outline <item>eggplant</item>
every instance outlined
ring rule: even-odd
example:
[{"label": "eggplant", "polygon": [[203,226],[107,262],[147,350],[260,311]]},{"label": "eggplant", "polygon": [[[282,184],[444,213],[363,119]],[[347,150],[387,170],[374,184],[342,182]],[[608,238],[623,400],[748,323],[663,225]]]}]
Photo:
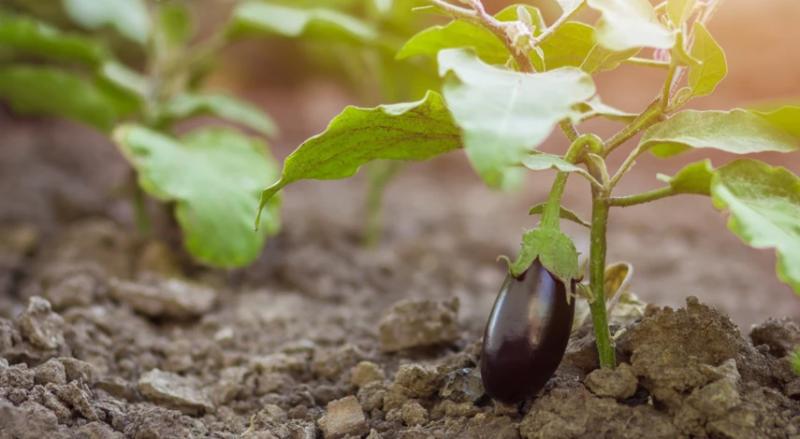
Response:
[{"label": "eggplant", "polygon": [[575,309],[575,300],[568,300],[567,292],[564,284],[545,269],[537,259],[529,269],[517,278],[509,274],[503,284],[495,302],[485,330],[481,358],[481,375],[486,392],[494,399],[507,403],[517,403],[537,394],[552,376],[563,358],[570,335]]}]

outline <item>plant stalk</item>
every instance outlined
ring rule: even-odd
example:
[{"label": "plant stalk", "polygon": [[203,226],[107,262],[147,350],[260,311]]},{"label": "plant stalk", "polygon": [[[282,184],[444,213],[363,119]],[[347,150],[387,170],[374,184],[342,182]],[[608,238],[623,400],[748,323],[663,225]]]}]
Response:
[{"label": "plant stalk", "polygon": [[592,224],[590,240],[590,285],[593,299],[590,306],[600,364],[601,368],[612,368],[616,367],[615,349],[609,332],[605,295],[605,274],[607,243],[606,235],[609,212],[609,205],[607,195],[603,192],[593,189],[592,218]]}]

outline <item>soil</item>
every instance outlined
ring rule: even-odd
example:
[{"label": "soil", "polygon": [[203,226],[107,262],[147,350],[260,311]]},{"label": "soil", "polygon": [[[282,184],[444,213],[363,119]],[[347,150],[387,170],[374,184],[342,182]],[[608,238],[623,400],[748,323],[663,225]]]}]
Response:
[{"label": "soil", "polygon": [[[2,142],[13,145],[1,154],[3,194],[0,257],[0,438],[358,438],[629,438],[648,437],[779,438],[800,437],[800,380],[792,373],[787,354],[800,342],[800,326],[792,319],[771,319],[745,334],[726,315],[692,297],[681,308],[635,307],[616,314],[613,327],[621,365],[613,371],[598,370],[590,327],[580,328],[573,337],[565,361],[541,394],[518,406],[498,405],[484,394],[477,369],[483,325],[503,272],[495,256],[514,252],[517,228],[524,224],[524,200],[490,194],[450,163],[434,163],[405,174],[389,194],[386,237],[379,247],[367,250],[359,244],[360,183],[306,184],[290,189],[285,210],[286,226],[269,244],[261,259],[249,269],[223,273],[191,265],[171,240],[145,239],[135,232],[124,193],[125,166],[103,140],[67,124],[6,119]],[[659,266],[641,244],[673,242],[667,253],[673,276],[687,253],[713,255],[694,229],[632,221],[622,216],[621,223],[631,228],[612,231],[617,252],[628,254],[640,268],[634,290],[647,286],[649,279],[669,279],[670,267]],[[768,278],[769,263],[715,265],[712,279],[752,275],[756,282]],[[712,301],[720,299],[707,280],[699,286]],[[686,296],[673,279],[664,295]],[[746,283],[730,293],[736,298],[754,283]],[[654,237],[653,230],[670,230],[668,236]],[[84,139],[77,153],[71,139]],[[737,321],[760,317],[752,312]],[[711,246],[723,241],[711,234]],[[436,185],[445,174],[449,183]]]}]

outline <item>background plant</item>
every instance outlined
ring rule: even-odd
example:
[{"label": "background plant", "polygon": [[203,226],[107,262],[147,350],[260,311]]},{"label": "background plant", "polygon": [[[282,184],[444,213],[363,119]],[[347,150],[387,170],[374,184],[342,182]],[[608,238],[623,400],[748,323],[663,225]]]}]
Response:
[{"label": "background plant", "polygon": [[[386,89],[379,96],[389,99],[405,98],[411,93],[394,87],[404,73],[410,81],[401,82],[411,89],[423,76],[402,68],[388,69],[403,32],[409,33],[409,1],[345,2],[290,2],[242,1],[233,5],[226,20],[210,31],[200,32],[195,28],[190,1],[168,1],[118,0],[98,3],[92,0],[11,0],[0,7],[0,96],[18,113],[55,115],[82,122],[112,137],[136,172],[135,199],[139,224],[146,230],[148,222],[142,191],[174,207],[174,215],[182,230],[186,248],[198,261],[215,266],[236,267],[248,264],[258,255],[268,236],[279,230],[279,199],[271,200],[256,235],[251,220],[261,188],[277,179],[277,167],[263,141],[277,132],[273,121],[257,107],[226,94],[203,91],[203,82],[212,69],[220,51],[244,38],[289,38],[301,40],[311,47],[321,41],[355,75],[373,76],[372,70],[380,70],[382,80],[371,82]],[[234,123],[212,127],[188,128],[183,122],[202,115]],[[382,188],[393,167],[377,166],[374,188]],[[380,190],[370,197],[375,207],[380,205]],[[325,63],[320,51],[312,51],[315,60]]]},{"label": "background plant", "polygon": [[[523,170],[558,170],[548,200],[531,208],[531,213],[541,215],[539,225],[523,234],[520,253],[508,266],[514,276],[523,272],[538,258],[548,270],[567,284],[583,279],[574,243],[560,228],[561,218],[590,226],[589,283],[579,283],[575,291],[589,301],[601,365],[609,368],[615,365],[613,342],[608,329],[604,283],[607,245],[606,232],[610,209],[637,205],[680,194],[708,195],[715,207],[729,212],[729,229],[752,247],[776,249],[778,277],[800,293],[800,179],[788,170],[751,159],[739,159],[715,169],[709,159],[691,163],[673,176],[658,175],[664,186],[644,193],[619,196],[613,191],[643,153],[668,158],[688,150],[711,148],[734,154],[796,151],[800,143],[800,107],[792,105],[758,110],[701,111],[680,109],[694,98],[711,94],[727,72],[724,53],[705,27],[719,6],[719,1],[668,0],[654,6],[645,0],[558,0],[563,12],[554,22],[546,24],[537,8],[527,5],[512,6],[492,17],[478,0],[431,0],[429,8],[452,17],[450,24],[429,28],[411,38],[400,50],[397,57],[436,56],[443,83],[442,94],[430,90],[420,101],[369,108],[348,107],[332,121],[326,131],[306,141],[286,159],[280,180],[264,191],[260,202],[264,207],[285,186],[301,179],[335,179],[353,176],[359,167],[374,160],[424,160],[463,147],[474,169],[489,186],[500,188],[515,187]],[[633,114],[609,107],[597,95],[592,75],[615,68],[623,63],[664,70],[664,84],[644,110]],[[590,222],[560,204],[567,179],[572,173],[585,179],[592,193],[592,214]],[[606,139],[579,131],[581,123],[598,116],[622,123],[620,131]],[[535,150],[557,126],[571,143],[563,155],[544,154]],[[612,173],[605,162],[612,154],[622,152],[632,142],[621,166]],[[592,25],[574,20],[582,9],[594,9],[601,17]]]}]

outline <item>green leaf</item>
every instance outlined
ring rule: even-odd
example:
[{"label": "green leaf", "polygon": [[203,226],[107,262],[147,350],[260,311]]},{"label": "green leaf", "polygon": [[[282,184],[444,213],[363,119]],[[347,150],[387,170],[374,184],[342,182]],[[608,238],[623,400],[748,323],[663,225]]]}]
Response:
[{"label": "green leaf", "polygon": [[267,136],[275,134],[277,130],[276,126],[270,118],[256,106],[227,95],[215,94],[198,94],[186,93],[174,97],[163,106],[159,115],[160,123],[168,125],[182,119],[206,115],[215,116],[253,129]]},{"label": "green leaf", "polygon": [[675,42],[675,35],[659,23],[652,5],[646,0],[588,0],[588,6],[601,12],[602,16],[597,29],[598,42],[604,47],[616,51],[622,51],[634,48],[647,47],[667,49],[672,47]]},{"label": "green leaf", "polygon": [[711,182],[714,175],[714,170],[711,161],[708,159],[692,163],[686,166],[682,169],[674,176],[670,177],[662,174],[658,174],[657,178],[661,181],[669,184],[676,193],[710,195]]},{"label": "green leaf", "polygon": [[80,63],[91,66],[97,66],[110,56],[104,48],[90,39],[62,32],[48,24],[26,17],[0,13],[0,48],[11,50],[13,55],[26,55],[51,60]]},{"label": "green leaf", "polygon": [[[505,44],[496,36],[484,27],[462,20],[454,20],[443,26],[433,26],[418,33],[410,38],[397,54],[397,59],[403,59],[415,56],[422,55],[435,58],[441,50],[451,48],[471,48],[481,59],[490,64],[504,64],[511,56]],[[523,6],[531,16],[535,29],[534,34],[538,35],[545,26],[544,21],[538,8],[527,6]],[[505,8],[494,17],[501,21],[513,21],[517,20],[516,4]]]},{"label": "green leaf", "polygon": [[561,172],[575,173],[579,174],[591,182],[597,183],[596,179],[589,174],[585,169],[569,162],[556,155],[541,153],[533,153],[523,158],[522,165],[531,170],[538,171],[553,169],[557,170]]},{"label": "green leaf", "polygon": [[40,114],[64,117],[88,124],[105,131],[110,130],[116,122],[130,110],[129,103],[97,82],[88,81],[78,76],[55,68],[26,66],[0,67],[0,99],[6,100],[14,111],[25,114]]},{"label": "green leaf", "polygon": [[790,135],[800,140],[800,105],[787,105],[778,108],[761,111],[753,111],[757,114],[766,119],[769,123]]},{"label": "green leaf", "polygon": [[304,179],[326,180],[347,178],[355,174],[362,165],[375,160],[425,160],[461,147],[459,132],[445,106],[442,97],[434,92],[428,92],[421,101],[366,108],[348,107],[332,120],[324,132],[307,140],[286,158],[280,180],[262,192],[261,205],[265,205],[280,189],[293,182]]},{"label": "green leaf", "polygon": [[84,28],[95,30],[108,26],[112,27],[121,35],[140,44],[145,44],[149,38],[150,30],[150,19],[146,6],[142,0],[62,0],[65,10],[72,20]]},{"label": "green leaf", "polygon": [[238,5],[235,9],[228,33],[229,37],[236,38],[252,35],[273,35],[291,38],[301,37],[321,40],[326,42],[335,41],[342,41],[352,43],[374,43],[379,35],[373,27],[351,16],[329,9],[322,8],[302,9],[256,1],[248,1]]},{"label": "green leaf", "polygon": [[795,374],[796,375],[800,376],[800,348],[797,348],[792,354],[791,352],[790,358],[792,369]]},{"label": "green leaf", "polygon": [[736,154],[743,154],[763,152],[791,152],[798,149],[798,142],[793,137],[772,125],[765,119],[748,111],[736,109],[731,111],[703,111],[689,110],[678,113],[669,119],[653,126],[644,132],[640,144],[645,148],[649,148],[654,155],[661,157],[670,157],[691,148],[712,148]]},{"label": "green leaf", "polygon": [[[560,209],[560,218],[570,221],[590,229],[591,225],[588,221],[581,219],[577,213],[565,207],[561,206]],[[529,212],[530,215],[542,215],[548,203],[539,203],[531,208]]]},{"label": "green leaf", "polygon": [[595,31],[593,27],[579,22],[569,21],[558,27],[552,35],[545,39],[540,45],[540,47],[544,55],[543,63],[546,70],[550,70],[566,66],[579,67],[583,64],[596,44],[595,39]]},{"label": "green leaf", "polygon": [[258,196],[260,189],[277,179],[277,167],[261,142],[232,130],[219,128],[207,128],[194,131],[179,140],[137,125],[125,125],[115,130],[114,139],[125,156],[138,172],[140,186],[150,194],[162,200],[176,202],[175,215],[183,231],[184,243],[188,250],[197,260],[210,265],[222,267],[241,267],[252,261],[259,255],[268,235],[274,234],[279,227],[279,199],[271,199],[267,215],[261,216],[261,227],[257,233],[252,230],[252,216],[258,204]]},{"label": "green leaf", "polygon": [[614,120],[626,123],[629,123],[639,116],[638,114],[626,112],[606,104],[601,100],[599,96],[595,96],[589,100],[578,105],[578,107],[583,114],[582,119],[588,119],[594,116],[600,116],[610,120]]},{"label": "green leaf", "polygon": [[675,28],[679,28],[688,20],[695,5],[696,0],[667,0],[667,15]]},{"label": "green leaf", "polygon": [[547,228],[538,228],[527,231],[523,236],[520,253],[517,258],[509,267],[512,275],[519,276],[532,265],[537,258],[547,270],[567,285],[571,285],[571,280],[576,279],[581,275],[578,260],[578,253],[572,240],[560,230]]},{"label": "green leaf", "polygon": [[639,53],[640,49],[636,48],[620,51],[616,51],[610,50],[597,43],[586,56],[586,58],[581,65],[581,69],[589,73],[593,73],[598,72],[616,69],[621,63]]},{"label": "green leaf", "polygon": [[133,98],[141,102],[146,99],[150,88],[147,78],[139,73],[116,61],[109,61],[102,64],[98,72],[98,77],[107,82],[114,87],[128,94]]},{"label": "green leaf", "polygon": [[572,107],[595,94],[595,88],[590,76],[581,70],[573,68],[564,68],[542,73],[520,73],[489,66],[478,59],[473,52],[461,49],[447,49],[439,52],[439,74],[446,78],[443,90],[447,104],[456,122],[463,130],[465,148],[472,165],[487,184],[493,187],[507,187],[510,179],[509,169],[521,163],[524,158],[549,135],[555,125],[561,120],[579,115]]},{"label": "green leaf", "polygon": [[693,64],[689,70],[688,82],[694,96],[705,96],[713,93],[719,83],[724,79],[727,74],[727,64],[725,55],[722,49],[716,42],[704,26],[700,23],[695,23],[694,28],[694,34],[695,40],[691,50],[691,56],[699,61],[701,64]]},{"label": "green leaf", "polygon": [[779,278],[800,294],[800,179],[783,167],[773,167],[755,160],[738,160],[717,170],[714,176],[711,188],[714,205],[718,210],[727,209],[730,214],[728,225],[729,229],[747,244],[758,249],[774,248],[777,252],[777,273]]}]

